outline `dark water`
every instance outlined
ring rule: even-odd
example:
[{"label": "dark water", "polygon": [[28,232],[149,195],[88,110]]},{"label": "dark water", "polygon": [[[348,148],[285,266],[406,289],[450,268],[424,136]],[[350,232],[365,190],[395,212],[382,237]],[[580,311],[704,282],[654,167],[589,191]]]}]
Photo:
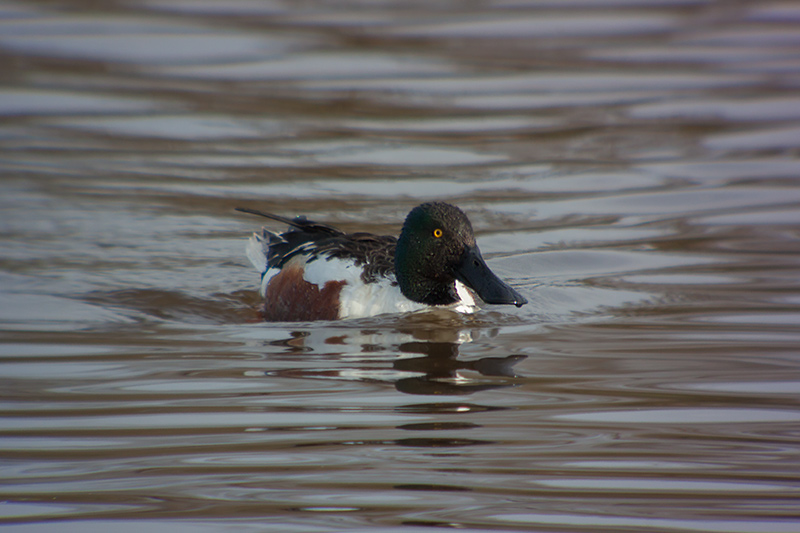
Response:
[{"label": "dark water", "polygon": [[[800,532],[800,5],[796,2],[669,0],[657,1],[340,2],[133,0],[124,2],[0,2],[0,399],[0,524],[13,531],[274,531],[278,532],[491,530],[561,532],[629,531]],[[531,300],[523,309],[489,307],[472,317],[432,314],[313,324],[263,324],[257,322],[257,277],[244,258],[244,241],[262,222],[232,210],[237,204],[317,219],[351,230],[395,233],[409,208],[430,198],[452,201],[469,213],[490,266]]]}]

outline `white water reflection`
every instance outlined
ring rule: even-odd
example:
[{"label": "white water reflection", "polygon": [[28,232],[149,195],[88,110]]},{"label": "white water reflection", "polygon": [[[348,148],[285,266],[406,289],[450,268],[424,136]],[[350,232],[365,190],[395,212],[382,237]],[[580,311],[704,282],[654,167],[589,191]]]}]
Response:
[{"label": "white water reflection", "polygon": [[30,89],[19,89],[1,88],[0,93],[0,115],[7,116],[30,115],[58,115],[107,113],[135,113],[163,109],[164,105],[149,98],[135,98],[92,92],[74,92],[62,90]]},{"label": "white water reflection", "polygon": [[323,52],[307,52],[254,61],[225,62],[217,65],[209,64],[152,69],[155,73],[168,76],[222,80],[249,80],[253,81],[270,80],[304,80],[371,79],[375,78],[429,75],[453,72],[453,66],[446,62],[409,56],[392,56],[361,51],[345,52],[340,51],[335,53]]},{"label": "white water reflection", "polygon": [[484,94],[511,94],[523,92],[559,92],[592,93],[612,91],[652,91],[725,88],[754,86],[760,82],[760,77],[751,75],[723,74],[651,73],[647,72],[606,74],[602,73],[566,73],[558,71],[543,71],[532,74],[499,74],[478,76],[424,77],[396,79],[384,78],[375,79],[310,81],[303,84],[308,90],[352,90],[398,92],[434,96],[462,96]]},{"label": "white water reflection", "polygon": [[291,13],[287,5],[282,0],[226,0],[222,2],[215,0],[143,0],[139,3],[144,7],[157,11],[172,12],[190,15],[219,16],[262,16]]},{"label": "white water reflection", "polygon": [[[291,46],[274,39],[268,41],[260,36],[229,35],[198,32],[194,34],[175,35],[176,28],[158,28],[158,31],[168,31],[168,35],[152,35],[147,27],[130,29],[142,34],[126,35],[113,34],[103,35],[68,34],[60,36],[38,35],[0,36],[0,47],[21,53],[73,58],[78,57],[87,60],[113,62],[125,62],[151,64],[167,64],[219,60],[240,60],[257,57],[287,49]],[[68,32],[86,31],[76,22],[76,28]],[[104,20],[98,20],[98,26],[102,27]]]},{"label": "white water reflection", "polygon": [[780,126],[744,132],[719,134],[708,138],[703,142],[709,148],[719,150],[751,151],[777,149],[790,149],[800,147],[800,127],[792,125],[793,126]]},{"label": "white water reflection", "polygon": [[307,43],[288,33],[247,33],[240,31],[220,31],[211,25],[195,24],[170,18],[158,19],[153,17],[106,15],[61,16],[54,13],[49,16],[7,20],[0,20],[0,47],[19,53],[95,61],[160,65],[232,60],[243,61],[298,49]]},{"label": "white water reflection", "polygon": [[704,183],[714,182],[727,183],[739,180],[752,180],[782,178],[788,178],[796,176],[800,173],[800,160],[787,156],[755,158],[746,156],[733,159],[726,159],[707,161],[697,161],[687,160],[639,165],[638,168],[666,178],[671,177],[692,180]]},{"label": "white water reflection", "polygon": [[800,381],[764,381],[762,382],[746,382],[726,383],[722,382],[714,383],[676,384],[675,388],[682,388],[694,390],[707,391],[729,392],[747,394],[796,394],[800,393]]},{"label": "white water reflection", "polygon": [[78,119],[72,118],[49,122],[53,126],[108,134],[195,141],[233,139],[259,139],[290,135],[291,133],[284,123],[268,119],[238,119],[223,115],[171,115],[163,114],[144,116],[89,118]]},{"label": "white water reflection", "polygon": [[579,420],[587,422],[608,423],[663,424],[727,424],[746,423],[763,424],[800,421],[800,415],[797,411],[748,408],[727,409],[723,408],[694,408],[690,409],[644,409],[633,411],[619,411],[563,414],[564,415],[554,415],[554,419],[573,420]]},{"label": "white water reflection", "polygon": [[713,99],[697,100],[686,100],[674,102],[663,102],[656,104],[646,104],[632,107],[630,111],[631,115],[638,118],[656,119],[677,118],[681,117],[694,120],[715,119],[742,121],[790,121],[800,119],[800,98],[789,96],[777,98],[765,99],[761,98],[753,100],[743,99],[729,100]]},{"label": "white water reflection", "polygon": [[[676,46],[672,45],[666,46],[631,48],[607,47],[586,52],[587,57],[594,59],[612,62],[621,61],[649,65],[660,63],[667,65],[674,64],[678,62],[700,64],[742,72],[745,67],[751,67],[755,71],[763,71],[764,61],[796,60],[795,46],[782,44],[774,47],[762,48],[747,46],[734,46],[722,47],[718,46],[686,45]],[[762,68],[758,68],[759,63]]]},{"label": "white water reflection", "polygon": [[539,479],[532,481],[533,484],[556,488],[567,488],[585,490],[596,492],[609,491],[657,491],[661,493],[690,491],[694,493],[701,493],[705,492],[716,493],[761,492],[781,491],[787,489],[787,485],[760,483],[762,484],[715,481],[689,480],[655,479],[642,479],[626,478],[618,479],[606,477],[600,479],[583,478],[547,479]]},{"label": "white water reflection", "polygon": [[414,25],[400,25],[390,29],[382,28],[382,34],[398,35],[409,37],[463,38],[513,38],[594,37],[608,35],[618,36],[627,34],[663,32],[674,28],[679,22],[679,18],[669,15],[597,12],[584,16],[573,13],[569,15],[555,15],[545,12],[521,13],[499,17],[486,13],[472,17],[463,15],[454,21],[451,16],[443,20]]},{"label": "white water reflection", "polygon": [[754,531],[761,533],[794,533],[797,529],[797,523],[792,520],[783,520],[779,521],[769,520],[691,520],[642,517],[638,518],[619,516],[577,515],[531,514],[502,514],[495,517],[502,521],[535,525],[554,525],[604,527],[651,528],[655,530],[673,530],[707,532],[734,533],[750,533]]}]

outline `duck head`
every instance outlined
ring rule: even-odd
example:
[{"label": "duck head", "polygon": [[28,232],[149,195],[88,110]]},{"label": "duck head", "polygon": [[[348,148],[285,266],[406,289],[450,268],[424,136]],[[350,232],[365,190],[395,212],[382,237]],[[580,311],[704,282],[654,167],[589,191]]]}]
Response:
[{"label": "duck head", "polygon": [[413,209],[407,217],[397,243],[395,258],[395,271],[400,290],[410,300],[428,305],[447,305],[459,301],[455,286],[456,279],[471,289],[487,304],[512,304],[520,307],[528,302],[523,296],[496,276],[486,264],[477,245],[471,224],[466,216],[458,207],[442,202],[424,203]]}]

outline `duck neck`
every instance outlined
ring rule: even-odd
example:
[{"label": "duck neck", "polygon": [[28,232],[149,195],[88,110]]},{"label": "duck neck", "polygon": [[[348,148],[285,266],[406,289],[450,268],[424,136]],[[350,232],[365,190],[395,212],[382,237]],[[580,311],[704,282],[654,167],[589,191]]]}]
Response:
[{"label": "duck neck", "polygon": [[406,291],[403,290],[403,285],[400,285],[401,291],[408,298],[414,301],[428,305],[447,305],[455,303],[460,300],[455,289],[455,280],[447,284],[439,283],[428,281],[423,281],[412,284],[411,288]]},{"label": "duck neck", "polygon": [[395,271],[398,284],[403,295],[410,300],[427,305],[448,305],[460,301],[455,286],[455,278],[451,276],[437,275],[425,270],[426,263],[416,247],[410,245],[405,239],[400,239],[397,245],[395,260]]}]

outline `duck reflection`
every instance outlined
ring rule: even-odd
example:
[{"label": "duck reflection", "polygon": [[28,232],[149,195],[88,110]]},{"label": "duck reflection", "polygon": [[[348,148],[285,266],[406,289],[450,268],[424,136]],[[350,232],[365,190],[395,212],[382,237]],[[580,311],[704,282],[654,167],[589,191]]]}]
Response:
[{"label": "duck reflection", "polygon": [[[441,395],[466,395],[481,391],[511,386],[513,382],[503,378],[516,378],[513,366],[526,357],[521,355],[511,355],[503,357],[486,357],[475,360],[459,360],[459,344],[452,342],[417,342],[402,343],[399,348],[402,353],[422,354],[422,357],[401,358],[394,361],[393,367],[397,370],[422,374],[417,376],[402,378],[394,383],[398,391],[410,394]],[[500,378],[491,380],[469,377],[464,371],[477,372],[480,376]]]},{"label": "duck reflection", "polygon": [[[433,331],[416,329],[387,331],[378,329],[351,330],[316,328],[307,330],[291,331],[288,338],[269,341],[269,345],[284,348],[280,354],[271,354],[270,358],[293,359],[301,357],[304,363],[314,362],[314,368],[286,368],[267,373],[274,376],[314,379],[338,379],[349,381],[391,382],[401,393],[420,395],[467,395],[482,391],[513,386],[517,384],[514,366],[527,356],[511,355],[461,360],[460,348],[474,339],[473,331],[455,328],[438,329]],[[387,372],[386,365],[390,360],[393,371]]]}]

